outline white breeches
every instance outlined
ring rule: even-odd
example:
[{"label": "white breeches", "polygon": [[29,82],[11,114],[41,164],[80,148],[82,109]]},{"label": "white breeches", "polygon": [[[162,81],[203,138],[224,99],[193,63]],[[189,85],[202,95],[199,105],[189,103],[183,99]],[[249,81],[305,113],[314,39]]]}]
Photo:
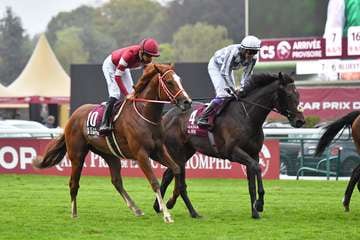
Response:
[{"label": "white breeches", "polygon": [[[230,96],[224,89],[228,87],[226,84],[226,81],[224,77],[221,73],[219,67],[219,66],[214,60],[214,58],[211,58],[208,65],[208,72],[212,81],[214,87],[216,92],[216,97],[228,97]],[[234,89],[235,87],[233,72],[232,73],[231,80],[231,84]]]},{"label": "white breeches", "polygon": [[[121,95],[121,92],[115,80],[115,73],[116,67],[113,63],[111,59],[111,55],[109,55],[104,61],[102,67],[103,72],[106,79],[107,84],[108,88],[109,97],[113,97],[117,99],[119,99]],[[121,77],[122,81],[128,92],[129,93],[133,91],[133,80],[131,76],[130,69],[127,68]]]}]

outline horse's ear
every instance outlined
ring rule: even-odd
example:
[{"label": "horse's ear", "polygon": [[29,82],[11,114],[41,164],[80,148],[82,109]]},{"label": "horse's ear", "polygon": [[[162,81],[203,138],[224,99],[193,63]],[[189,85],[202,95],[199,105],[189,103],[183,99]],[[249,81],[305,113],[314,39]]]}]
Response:
[{"label": "horse's ear", "polygon": [[174,71],[175,68],[175,64],[173,63],[174,62],[170,63],[171,70],[172,68]]}]

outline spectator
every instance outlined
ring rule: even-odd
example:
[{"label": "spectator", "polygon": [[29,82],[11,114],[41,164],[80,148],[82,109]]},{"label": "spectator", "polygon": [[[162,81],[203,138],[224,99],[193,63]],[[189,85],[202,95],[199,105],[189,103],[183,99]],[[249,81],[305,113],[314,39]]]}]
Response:
[{"label": "spectator", "polygon": [[55,117],[51,115],[50,114],[47,118],[45,125],[45,126],[49,128],[53,128],[57,127],[55,125]]}]

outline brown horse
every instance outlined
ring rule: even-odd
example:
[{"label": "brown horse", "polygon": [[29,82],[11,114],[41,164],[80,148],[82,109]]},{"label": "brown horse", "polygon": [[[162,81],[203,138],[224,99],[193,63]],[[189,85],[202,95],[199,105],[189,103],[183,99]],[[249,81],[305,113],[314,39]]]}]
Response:
[{"label": "brown horse", "polygon": [[[315,156],[320,156],[331,142],[340,130],[344,129],[346,127],[351,127],[352,131],[352,137],[355,145],[357,149],[358,153],[360,153],[360,111],[353,111],[348,114],[325,127],[326,130],[323,134],[320,139],[316,149]],[[350,201],[356,183],[359,191],[360,191],[360,164],[355,168],[353,169],[351,177],[346,189],[344,198],[343,199],[343,204],[345,211],[349,211],[349,207]]]},{"label": "brown horse", "polygon": [[[250,82],[254,85],[254,91],[247,97],[238,101],[234,99],[230,101],[228,105],[218,117],[216,118],[213,133],[217,149],[211,144],[208,138],[187,134],[187,124],[194,114],[194,108],[182,113],[173,108],[163,117],[163,123],[165,128],[166,138],[165,143],[171,155],[181,168],[181,186],[186,187],[185,180],[185,165],[189,158],[197,151],[199,151],[207,155],[224,159],[246,165],[251,210],[253,218],[260,218],[259,212],[263,210],[264,198],[264,191],[262,181],[261,171],[259,165],[259,153],[263,145],[264,137],[262,126],[267,116],[272,110],[280,113],[288,118],[292,126],[296,127],[300,127],[305,123],[303,113],[298,109],[299,99],[299,94],[296,89],[294,81],[290,76],[279,73],[279,75],[275,75],[263,74],[253,75]],[[187,195],[186,190],[181,192],[175,189],[172,197],[167,203],[168,208],[172,208],[175,204],[177,198],[180,194],[186,205],[192,217],[199,217],[198,213],[194,209]],[[163,175],[161,187],[161,193],[165,194],[166,189],[172,180],[174,175],[171,169],[167,169]],[[256,201],[256,180],[257,180],[259,199]],[[159,205],[155,201],[154,209],[159,212]]]},{"label": "brown horse", "polygon": [[[135,91],[132,98],[128,97],[114,122],[114,133],[116,141],[121,150],[122,154],[125,158],[138,160],[137,161],[141,169],[150,183],[153,190],[163,211],[164,221],[168,223],[173,221],[160,193],[160,186],[150,164],[149,156],[158,162],[171,169],[179,176],[180,170],[178,166],[172,159],[168,153],[164,143],[164,135],[163,128],[161,124],[161,115],[165,101],[169,100],[183,111],[191,107],[191,100],[183,88],[179,77],[175,72],[172,65],[150,64],[144,70],[143,75],[134,87]],[[95,105],[86,104],[79,107],[71,116],[64,130],[64,134],[58,139],[49,145],[44,157],[39,157],[33,161],[33,165],[38,168],[45,168],[53,166],[61,161],[67,152],[68,156],[72,164],[72,170],[69,184],[70,190],[73,217],[77,216],[76,198],[79,187],[79,181],[84,162],[85,157],[90,150],[104,158],[109,166],[112,183],[120,194],[124,199],[127,205],[134,213],[137,217],[144,214],[135,204],[123,187],[122,179],[120,174],[121,166],[120,159],[114,155],[108,146],[105,137],[99,136],[88,136],[86,128],[86,122],[89,112],[93,109]],[[181,190],[184,187],[178,186]]]}]

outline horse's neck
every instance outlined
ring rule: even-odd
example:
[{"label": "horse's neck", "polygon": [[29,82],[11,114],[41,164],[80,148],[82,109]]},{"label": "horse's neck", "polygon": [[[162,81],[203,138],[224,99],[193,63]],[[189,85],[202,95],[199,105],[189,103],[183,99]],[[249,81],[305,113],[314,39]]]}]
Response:
[{"label": "horse's neck", "polygon": [[260,128],[262,128],[263,123],[265,122],[266,118],[273,108],[274,108],[275,92],[278,86],[278,82],[276,82],[269,84],[269,85],[257,90],[253,95],[248,98],[249,102],[255,103],[256,104],[246,103],[245,102],[245,106],[253,127]]},{"label": "horse's neck", "polygon": [[[153,103],[147,102],[143,103],[139,102],[135,102],[136,105],[142,115],[148,119],[154,122],[160,122],[164,104],[160,103]],[[138,98],[140,98],[152,100],[156,100],[158,96],[158,86],[154,87],[153,88],[151,83],[150,82],[146,88],[139,94]]]}]

